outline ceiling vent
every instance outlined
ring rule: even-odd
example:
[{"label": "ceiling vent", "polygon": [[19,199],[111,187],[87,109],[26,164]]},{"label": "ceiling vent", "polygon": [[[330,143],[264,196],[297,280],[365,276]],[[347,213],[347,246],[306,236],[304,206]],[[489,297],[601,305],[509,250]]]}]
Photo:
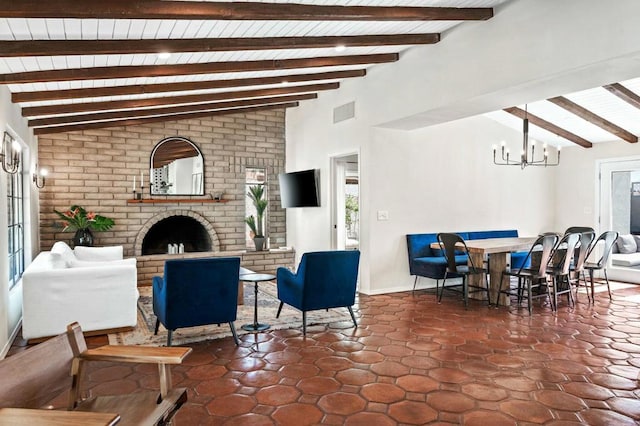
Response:
[{"label": "ceiling vent", "polygon": [[333,113],[333,123],[335,124],[355,117],[355,101],[353,101],[338,107],[334,108]]}]

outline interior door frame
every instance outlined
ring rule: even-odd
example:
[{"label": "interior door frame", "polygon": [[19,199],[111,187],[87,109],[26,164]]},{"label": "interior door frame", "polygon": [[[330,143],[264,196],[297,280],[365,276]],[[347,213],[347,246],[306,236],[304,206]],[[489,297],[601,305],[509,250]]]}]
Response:
[{"label": "interior door frame", "polygon": [[338,191],[338,175],[339,168],[338,164],[340,161],[350,157],[356,156],[358,165],[358,175],[360,175],[360,153],[357,151],[351,151],[330,156],[330,192],[331,218],[330,226],[331,242],[331,248],[336,251],[339,247],[338,234],[338,225],[339,219],[338,215],[339,205],[338,196],[341,194],[344,198],[344,191]]},{"label": "interior door frame", "polygon": [[[597,224],[599,228],[599,233],[611,229],[612,220],[611,197],[611,173],[618,171],[631,171],[636,170],[640,171],[640,156],[630,156],[626,157],[612,158],[597,160],[596,165],[596,192],[597,190],[596,202],[598,206],[598,219]],[[610,279],[636,283],[640,283],[640,270],[634,270],[630,268],[620,267],[609,264],[607,267],[607,272]]]}]

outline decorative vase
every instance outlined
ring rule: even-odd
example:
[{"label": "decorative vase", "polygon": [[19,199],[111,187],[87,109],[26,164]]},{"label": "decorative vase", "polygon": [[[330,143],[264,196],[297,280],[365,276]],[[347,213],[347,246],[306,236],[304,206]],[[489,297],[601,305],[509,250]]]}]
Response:
[{"label": "decorative vase", "polygon": [[256,251],[263,251],[264,247],[265,239],[264,237],[254,237],[254,239],[253,240],[255,245]]},{"label": "decorative vase", "polygon": [[94,236],[88,228],[86,229],[78,229],[75,234],[73,240],[74,246],[85,246],[92,247],[94,242]]}]

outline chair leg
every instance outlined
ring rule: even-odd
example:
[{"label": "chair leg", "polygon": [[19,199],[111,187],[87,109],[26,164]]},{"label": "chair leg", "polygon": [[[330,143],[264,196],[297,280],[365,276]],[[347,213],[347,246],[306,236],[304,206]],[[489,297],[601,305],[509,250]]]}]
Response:
[{"label": "chair leg", "polygon": [[415,292],[416,284],[417,286],[418,275],[416,275],[415,278],[413,286],[412,292]]},{"label": "chair leg", "polygon": [[[590,282],[591,300],[592,302],[595,306],[594,287],[594,271],[593,269],[589,269],[590,278]],[[588,294],[589,293],[589,289],[587,289]]]},{"label": "chair leg", "polygon": [[172,344],[172,335],[173,331],[172,330],[168,330],[167,341],[167,347],[170,347]]},{"label": "chair leg", "polygon": [[532,314],[532,290],[533,278],[532,278],[528,280],[524,280],[527,282],[527,304],[529,316],[533,315]]},{"label": "chair leg", "polygon": [[154,335],[157,335],[158,334],[160,322],[158,318],[156,318],[155,328],[154,333]]},{"label": "chair leg", "polygon": [[357,328],[358,325],[354,314],[351,306],[346,307],[348,308],[350,314],[353,321],[355,327]]},{"label": "chair leg", "polygon": [[[504,274],[501,274],[501,278],[497,293],[495,304],[496,307],[499,306],[499,302],[501,291],[502,293],[502,288],[504,284],[504,278],[505,278]],[[510,282],[510,277],[509,280]]]},{"label": "chair leg", "polygon": [[303,336],[306,336],[306,313],[304,310],[302,313],[302,320],[303,332]]},{"label": "chair leg", "polygon": [[233,322],[229,322],[228,324],[229,324],[234,340],[236,345],[239,346],[240,342],[236,331],[235,326]]},{"label": "chair leg", "polygon": [[277,311],[276,318],[279,318],[279,316],[281,312],[284,302],[280,301],[280,304]]},{"label": "chair leg", "polygon": [[465,309],[469,308],[468,307],[468,285],[467,276],[465,275],[464,274],[462,278],[463,282],[463,286],[464,302]]},{"label": "chair leg", "polygon": [[443,279],[443,285],[441,286],[439,296],[437,293],[437,302],[440,303],[441,303],[441,301],[445,285],[447,276],[446,272],[445,271],[445,275]]},{"label": "chair leg", "polygon": [[607,287],[609,298],[611,301],[612,297],[609,282],[607,274],[607,271],[605,267],[603,270],[605,278],[605,280]]}]

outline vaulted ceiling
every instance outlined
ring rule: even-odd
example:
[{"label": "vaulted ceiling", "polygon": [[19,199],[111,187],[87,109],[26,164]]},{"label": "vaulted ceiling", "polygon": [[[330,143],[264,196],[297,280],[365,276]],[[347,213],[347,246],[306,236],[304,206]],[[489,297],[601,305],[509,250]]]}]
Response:
[{"label": "vaulted ceiling", "polygon": [[321,91],[338,89],[344,79],[364,77],[368,69],[376,64],[398,61],[400,52],[411,46],[438,43],[441,33],[465,21],[489,20],[493,15],[493,7],[507,0],[440,0],[432,1],[364,0],[345,3],[320,0],[289,2],[137,1],[80,2],[76,0],[0,1],[0,84],[6,84],[37,134],[169,120],[267,108],[295,107],[300,101],[315,98]]},{"label": "vaulted ceiling", "polygon": [[[413,46],[441,43],[443,33],[466,21],[490,21],[499,5],[510,0],[362,0],[343,2],[329,0],[220,1],[113,0],[105,2],[86,2],[74,0],[20,1],[0,0],[0,84],[6,84],[36,134],[59,132],[207,116],[268,108],[291,108],[328,90],[337,90],[346,79],[364,78],[368,70],[377,64],[401,61],[401,52]],[[616,140],[635,143],[640,132],[640,83],[639,79],[531,103],[527,106],[531,136],[554,145],[579,145],[587,148],[598,142]],[[516,129],[521,129],[524,109],[522,105],[486,115]]]}]

